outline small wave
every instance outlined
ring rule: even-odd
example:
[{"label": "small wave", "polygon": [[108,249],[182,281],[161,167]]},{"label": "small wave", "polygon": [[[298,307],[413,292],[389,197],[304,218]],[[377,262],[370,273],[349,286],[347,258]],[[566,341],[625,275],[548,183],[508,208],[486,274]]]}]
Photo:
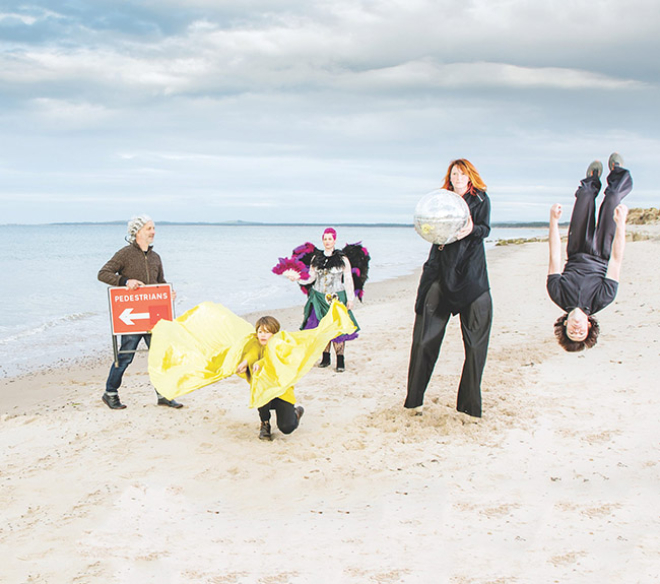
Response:
[{"label": "small wave", "polygon": [[99,315],[101,313],[91,312],[84,312],[80,313],[74,313],[53,319],[33,328],[18,332],[10,336],[0,340],[0,346],[9,344],[36,335],[38,335],[46,331],[55,327],[78,321],[82,321]]}]

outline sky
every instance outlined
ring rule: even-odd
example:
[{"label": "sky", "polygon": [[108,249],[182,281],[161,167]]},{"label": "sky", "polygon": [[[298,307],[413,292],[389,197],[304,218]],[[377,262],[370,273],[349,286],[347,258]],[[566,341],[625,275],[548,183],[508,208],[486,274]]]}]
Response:
[{"label": "sky", "polygon": [[654,174],[660,162],[660,0],[288,0],[74,0],[59,2],[5,0],[0,7],[0,224],[123,220],[143,212],[160,221],[242,221],[313,223],[411,223],[415,205],[424,194],[440,186],[451,160],[462,157],[474,162],[489,190],[493,222],[546,220],[553,202],[572,205],[573,194],[590,161],[620,151],[636,185],[628,200],[629,207],[660,207],[660,194]]}]

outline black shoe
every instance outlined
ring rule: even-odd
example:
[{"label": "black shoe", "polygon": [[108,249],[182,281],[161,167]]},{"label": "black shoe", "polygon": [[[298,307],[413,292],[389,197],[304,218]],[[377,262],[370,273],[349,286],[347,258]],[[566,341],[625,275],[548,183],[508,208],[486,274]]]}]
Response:
[{"label": "black shoe", "polygon": [[259,434],[259,439],[264,440],[271,441],[272,439],[270,421],[262,421]]},{"label": "black shoe", "polygon": [[321,361],[318,366],[320,367],[318,368],[325,368],[331,365],[331,359],[330,352],[323,352],[322,360]]},{"label": "black shoe", "polygon": [[119,397],[118,393],[111,393],[105,392],[102,396],[102,401],[111,409],[125,409],[126,405],[122,404]]},{"label": "black shoe", "polygon": [[294,408],[298,420],[299,422],[304,413],[304,409],[303,406],[299,405],[295,405]]},{"label": "black shoe", "polygon": [[618,152],[613,152],[610,156],[608,162],[608,167],[611,172],[614,168],[618,167],[622,167],[624,162],[622,157]]},{"label": "black shoe", "polygon": [[178,409],[183,407],[183,404],[180,403],[174,400],[175,399],[170,400],[166,398],[163,396],[159,396],[158,398],[157,405],[167,406],[173,408]]},{"label": "black shoe", "polygon": [[589,178],[593,176],[600,178],[603,168],[602,164],[599,160],[595,160],[591,162],[587,170],[586,177]]},{"label": "black shoe", "polygon": [[336,372],[344,372],[345,370],[345,365],[344,356],[342,355],[338,355],[337,358]]}]

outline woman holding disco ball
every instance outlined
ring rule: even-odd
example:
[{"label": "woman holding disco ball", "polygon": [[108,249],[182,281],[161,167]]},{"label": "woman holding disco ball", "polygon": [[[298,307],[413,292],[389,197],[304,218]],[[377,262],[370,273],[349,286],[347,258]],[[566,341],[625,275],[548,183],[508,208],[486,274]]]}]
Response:
[{"label": "woman holding disco ball", "polygon": [[486,193],[486,186],[473,164],[465,158],[450,162],[444,181],[443,190],[437,196],[455,197],[452,193],[461,197],[469,211],[451,235],[440,241],[437,234],[433,239],[433,225],[442,225],[446,214],[439,205],[434,218],[418,229],[418,212],[416,212],[416,228],[422,237],[434,241],[420,279],[415,306],[416,314],[409,366],[407,395],[404,407],[417,416],[421,414],[424,395],[436,362],[450,316],[459,314],[465,354],[465,358],[457,398],[457,410],[475,417],[481,417],[481,381],[487,354],[492,318],[492,302],[487,270],[484,241],[490,232],[490,200]]}]

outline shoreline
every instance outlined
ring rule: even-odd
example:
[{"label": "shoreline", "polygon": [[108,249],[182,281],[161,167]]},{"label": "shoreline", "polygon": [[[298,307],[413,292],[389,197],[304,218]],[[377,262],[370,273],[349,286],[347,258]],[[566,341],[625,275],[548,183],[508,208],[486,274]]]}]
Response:
[{"label": "shoreline", "polygon": [[[426,397],[424,415],[412,418],[403,409],[417,273],[375,285],[355,314],[362,328],[360,338],[347,346],[345,374],[315,367],[295,389],[306,411],[300,427],[287,437],[274,430],[273,443],[258,441],[258,415],[247,407],[246,382],[234,377],[181,397],[182,410],[157,407],[144,362],[137,361],[128,369],[121,395],[127,410],[111,411],[99,400],[109,361],[88,362],[89,368],[67,368],[0,383],[3,406],[11,385],[12,408],[0,418],[0,446],[6,462],[0,470],[0,550],[7,552],[0,573],[7,582],[154,583],[165,581],[199,584],[273,582],[411,583],[486,584],[496,582],[650,582],[660,569],[660,505],[657,501],[660,397],[654,388],[660,348],[660,312],[649,299],[660,286],[660,241],[648,240],[628,244],[617,300],[599,315],[602,330],[598,346],[582,354],[563,353],[552,337],[552,323],[560,313],[544,292],[548,244],[534,243],[489,249],[488,261],[495,314],[483,385],[484,415],[476,420],[454,410],[463,357],[459,320],[452,317]],[[276,313],[284,326],[299,319],[302,305]]]}]

